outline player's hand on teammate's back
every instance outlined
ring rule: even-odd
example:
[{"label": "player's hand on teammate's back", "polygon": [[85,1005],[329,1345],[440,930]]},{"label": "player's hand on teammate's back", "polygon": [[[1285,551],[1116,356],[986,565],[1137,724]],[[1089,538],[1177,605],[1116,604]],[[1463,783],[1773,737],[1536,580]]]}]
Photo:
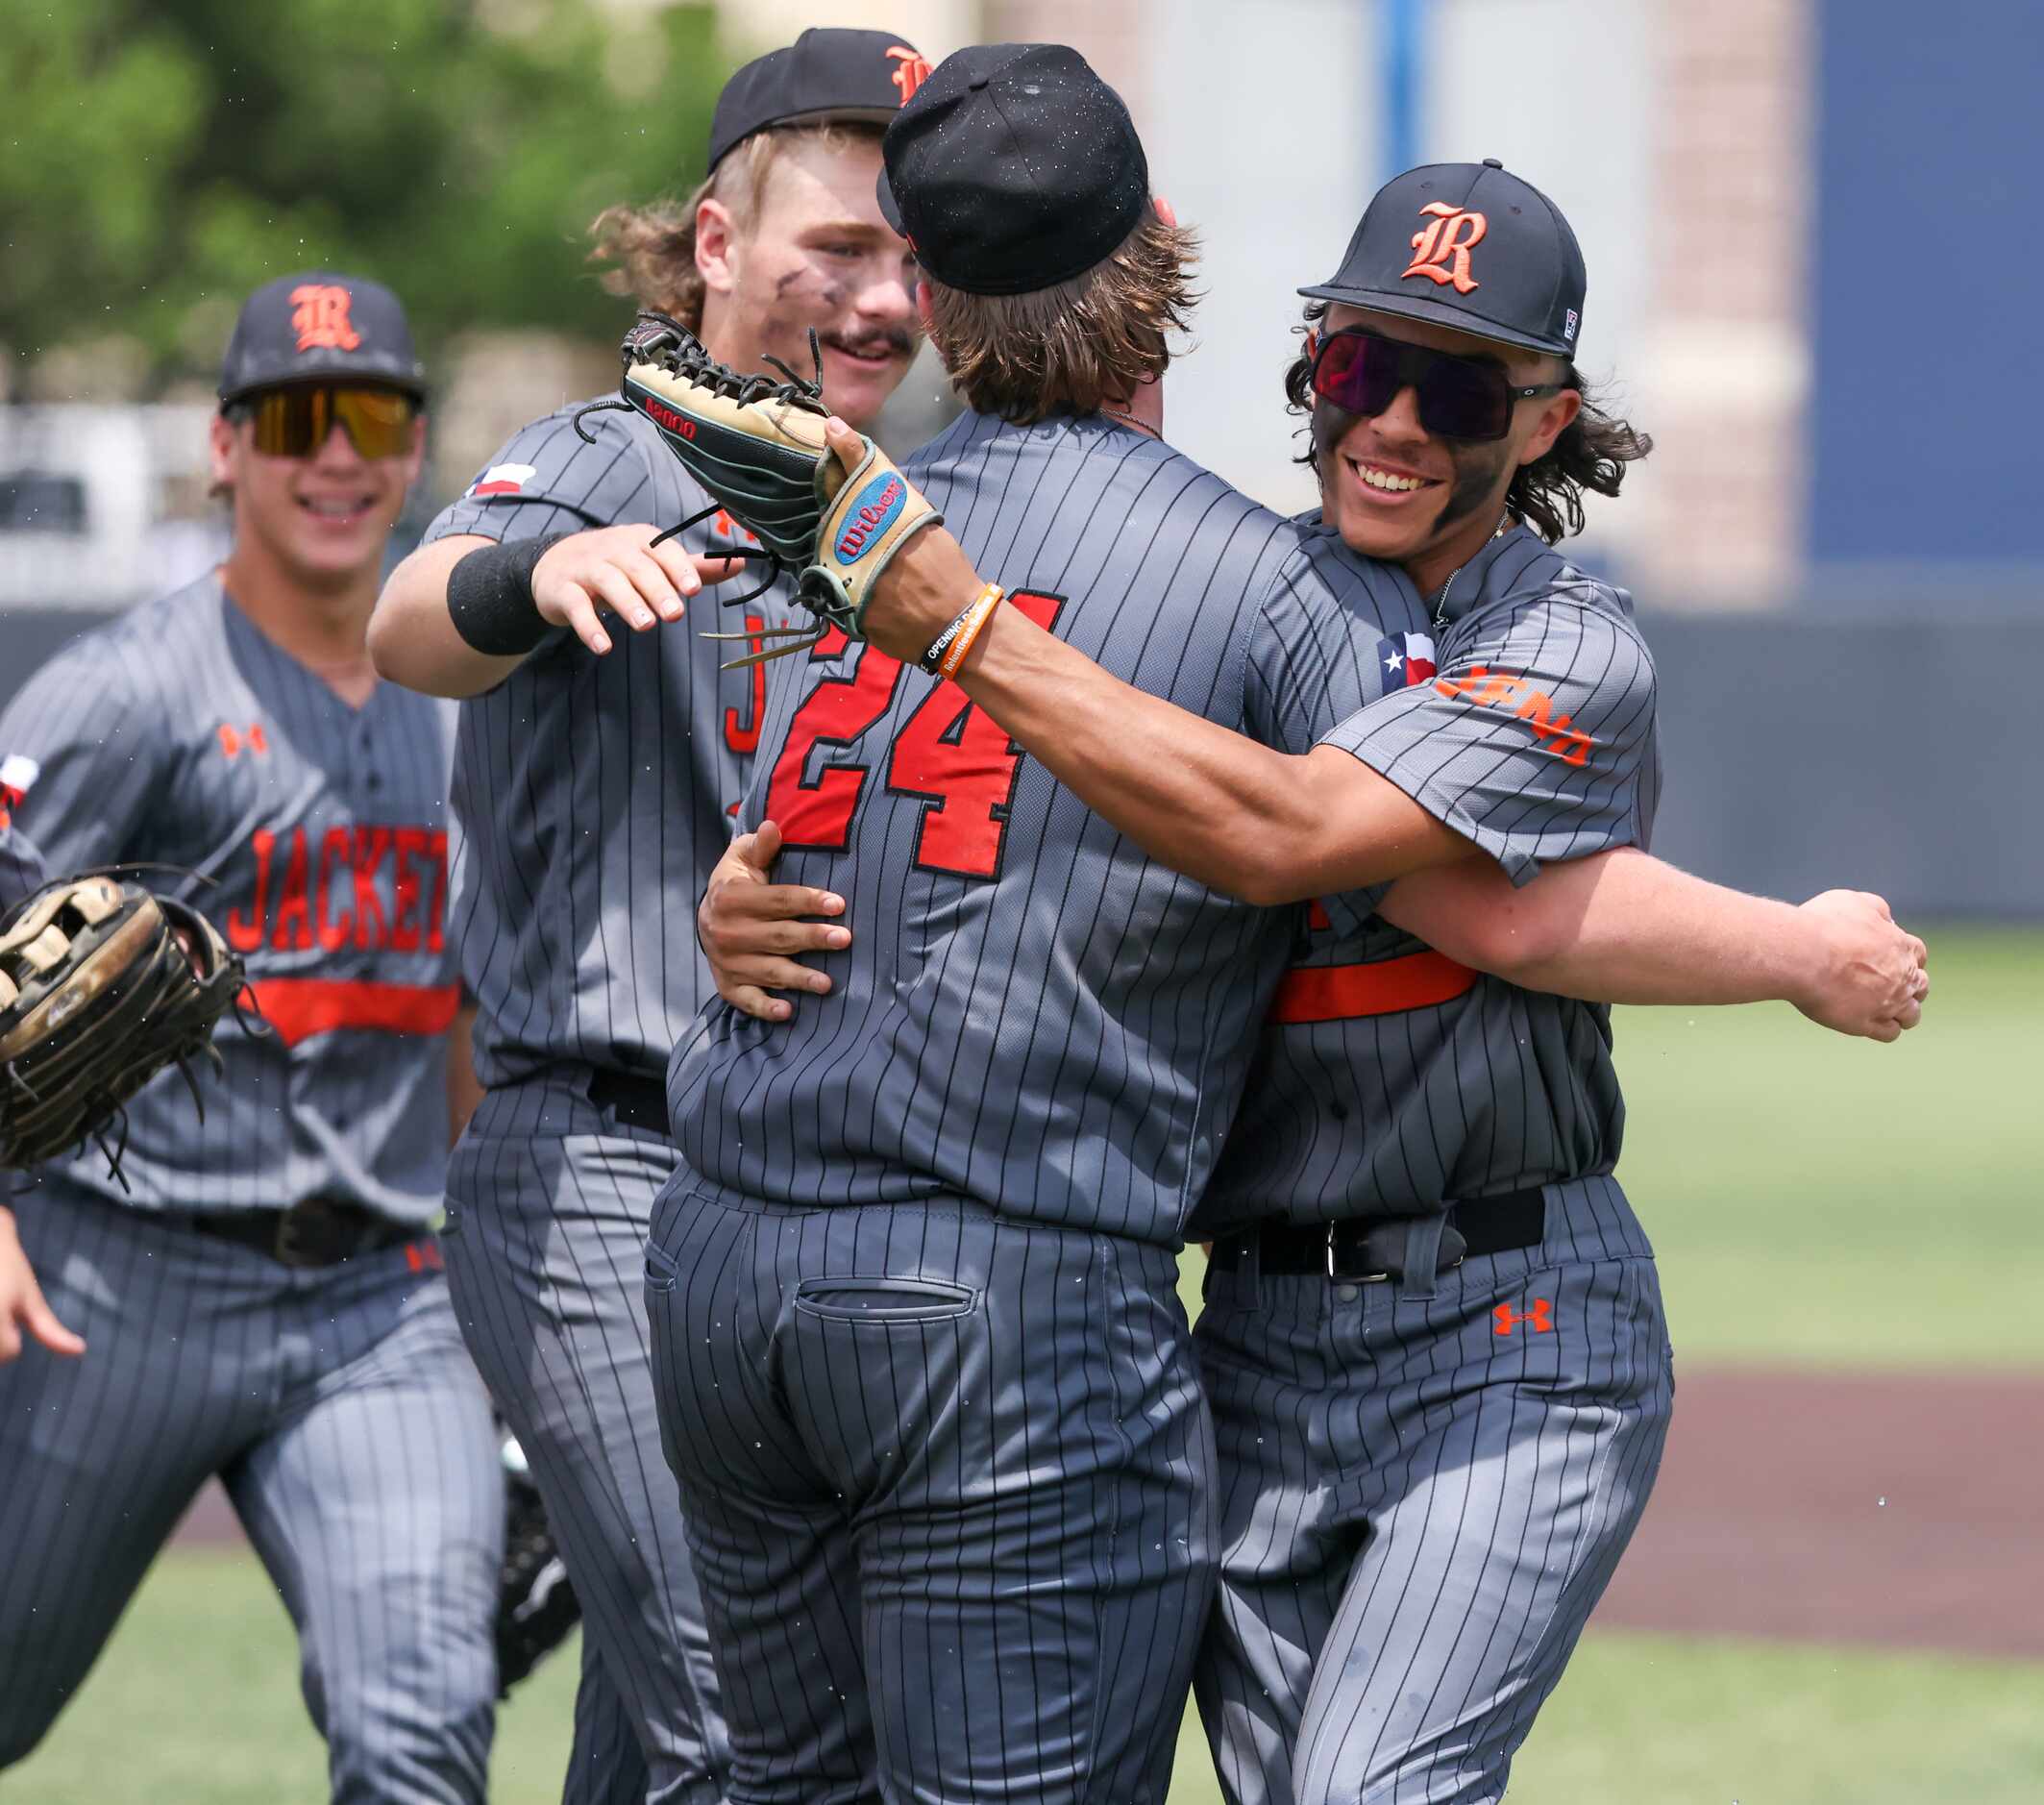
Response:
[{"label": "player's hand on teammate's back", "polygon": [[19,1239],[12,1212],[0,1207],[0,1365],[15,1359],[21,1351],[23,1329],[51,1351],[74,1357],[86,1352],[86,1343],[60,1322],[46,1301]]},{"label": "player's hand on teammate's back", "polygon": [[593,653],[605,654],[612,643],[599,616],[603,611],[616,614],[640,632],[683,618],[686,599],[744,569],[742,558],[695,556],[675,540],[653,544],[661,530],[643,523],[591,530],[572,534],[547,550],[532,570],[532,597],[538,611],[551,625],[569,627]]},{"label": "player's hand on teammate's back", "polygon": [[782,1023],[793,1015],[792,1004],[769,992],[797,989],[823,996],[832,988],[830,977],[794,956],[807,952],[843,950],[850,944],[850,930],[840,925],[802,918],[843,914],[843,898],[812,886],[773,883],[769,874],[783,843],[777,825],[767,820],[756,831],[738,836],[713,872],[698,913],[699,937],[724,1001],[758,1020]]},{"label": "player's hand on teammate's back", "polygon": [[1877,895],[1834,889],[1802,903],[1802,911],[1818,918],[1826,957],[1805,995],[1794,999],[1799,1009],[1813,1021],[1842,1033],[1890,1042],[1918,1024],[1929,990],[1926,944],[1893,922],[1887,903]]},{"label": "player's hand on teammate's back", "polygon": [[[915,662],[975,596],[983,581],[956,540],[940,523],[920,530],[899,547],[870,593],[862,630],[867,640],[905,662]],[[835,415],[825,425],[826,441],[849,476],[864,457],[866,439]]]}]

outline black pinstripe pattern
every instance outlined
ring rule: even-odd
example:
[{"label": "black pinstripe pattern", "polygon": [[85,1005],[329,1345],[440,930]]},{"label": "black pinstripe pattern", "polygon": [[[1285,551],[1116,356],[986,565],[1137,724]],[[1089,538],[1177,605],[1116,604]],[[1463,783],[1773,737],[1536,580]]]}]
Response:
[{"label": "black pinstripe pattern", "polygon": [[[1268,1027],[1232,1138],[1195,1220],[1204,1234],[1276,1215],[1303,1221],[1437,1211],[1442,1203],[1551,1181],[1543,1248],[1473,1261],[1439,1283],[1377,1287],[1215,1274],[1197,1338],[1217,1419],[1223,1536],[1221,1599],[1199,1664],[1199,1697],[1227,1795],[1239,1805],[1485,1805],[1501,1797],[1511,1764],[1643,1510],[1666,1431],[1673,1385],[1647,1238],[1613,1178],[1624,1125],[1607,1010],[1484,979],[1441,1005]],[[1647,841],[1659,787],[1652,669],[1623,596],[1591,583],[1521,528],[1493,542],[1456,577],[1439,640],[1440,682],[1396,688],[1318,740],[1350,750],[1525,880],[1545,861]],[[1302,967],[1368,966],[1424,952],[1423,943],[1373,918],[1371,893],[1329,899],[1320,927],[1302,922]],[[1520,1313],[1538,1297],[1552,1310],[1552,1329],[1490,1314],[1500,1302]],[[1578,742],[1535,737],[1561,718],[1596,742],[1577,763]],[[1512,689],[1488,689],[1493,672],[1522,680]]]},{"label": "black pinstripe pattern", "polygon": [[[301,1632],[308,1708],[328,1740],[334,1798],[480,1800],[493,1720],[492,1620],[504,1521],[502,1479],[486,1400],[456,1333],[429,1240],[303,1273],[161,1217],[288,1206],[313,1195],[350,1199],[401,1223],[422,1224],[439,1208],[446,1139],[445,1038],[425,1020],[456,1001],[444,934],[448,709],[384,685],[355,709],[265,637],[209,578],[74,642],[31,680],[0,719],[0,744],[42,766],[20,808],[56,871],[137,858],[194,868],[200,879],[146,874],[206,911],[239,952],[280,1031],[262,1040],[222,1028],[223,1079],[207,1081],[204,1123],[180,1086],[160,1081],[131,1103],[124,1194],[96,1151],[52,1165],[18,1204],[24,1244],[54,1307],[93,1344],[77,1363],[31,1348],[0,1372],[0,1532],[12,1553],[0,1586],[0,1766],[31,1747],[83,1676],[164,1537],[208,1473],[219,1471]],[[362,1024],[396,1000],[398,1020]]]},{"label": "black pinstripe pattern", "polygon": [[[714,590],[691,605],[689,620],[644,635],[620,631],[602,659],[560,633],[494,690],[461,705],[454,796],[460,835],[452,929],[465,984],[478,1001],[477,1067],[492,1092],[466,1133],[450,1171],[449,1263],[466,1340],[528,1453],[585,1613],[585,1664],[570,1782],[620,1792],[643,1770],[651,1805],[713,1805],[728,1756],[678,1504],[657,1445],[644,1326],[643,1245],[653,1195],[675,1162],[666,1143],[617,1125],[586,1101],[595,1072],[657,1076],[677,1037],[713,989],[695,941],[693,904],[722,851],[760,726],[764,678],[717,669],[725,652],[700,635],[722,623]],[[502,540],[633,522],[672,527],[707,501],[642,420],[591,415],[592,446],[576,434],[571,406],[521,431],[491,462],[531,469],[512,493],[463,498],[435,520],[427,537],[472,533]],[[749,549],[715,520],[685,535],[691,549]],[[786,621],[778,591],[727,620]],[[637,1747],[624,1749],[609,1726],[622,1716]]]},{"label": "black pinstripe pattern", "polygon": [[[760,678],[718,670],[727,653],[702,631],[790,617],[784,584],[734,614],[706,590],[682,623],[641,634],[620,630],[601,659],[561,631],[497,688],[461,705],[453,801],[462,829],[450,930],[466,985],[480,1006],[474,1045],[479,1077],[494,1087],[563,1060],[658,1076],[674,1045],[713,989],[696,945],[693,910],[673,901],[697,897],[730,837],[730,814],[750,770]],[[708,502],[645,421],[612,412],[589,417],[595,446],[577,435],[570,406],[515,433],[490,463],[532,468],[517,493],[460,499],[435,518],[426,538],[470,533],[503,541],[619,524],[677,525]],[[690,550],[747,551],[744,539],[710,520],[683,536]],[[737,595],[758,581],[759,570],[729,585]]]},{"label": "black pinstripe pattern", "polygon": [[[58,874],[122,859],[159,860],[194,870],[210,884],[160,871],[144,876],[206,913],[246,960],[251,979],[340,981],[447,990],[456,979],[444,930],[450,709],[384,683],[357,710],[254,628],[210,576],[70,644],[29,680],[0,717],[0,750],[32,755],[43,768],[15,818]],[[215,1038],[227,1071],[206,1084],[202,1125],[181,1081],[167,1073],[132,1102],[124,1194],[95,1151],[63,1162],[74,1183],[137,1209],[276,1208],[314,1195],[351,1199],[396,1220],[423,1224],[438,1212],[447,1131],[442,1034],[350,1030],[299,1040],[250,1037],[229,1021]]]},{"label": "black pinstripe pattern", "polygon": [[[869,770],[838,851],[793,830],[778,877],[846,893],[854,946],[827,962],[838,985],[829,999],[806,1001],[787,1026],[765,1026],[713,1005],[669,1077],[677,1142],[693,1169],[739,1193],[794,1204],[856,1203],[960,1194],[1018,1216],[1173,1243],[1210,1171],[1244,1080],[1251,1038],[1291,948],[1290,923],[1234,902],[1149,860],[1023,756],[1002,800],[1000,853],[979,877],[918,866],[928,795],[886,782],[896,746],[936,685],[864,647],[813,659],[808,679],[770,697],[768,731],[742,818],[752,823],[800,793],[774,773],[800,710],[866,692],[868,725],[825,736],[801,767],[810,787],[854,766]],[[1272,677],[1291,656],[1333,671],[1355,662],[1298,643],[1320,636],[1344,643],[1361,620],[1375,644],[1378,596],[1398,610],[1417,606],[1405,578],[1331,552],[1332,540],[1271,516],[1170,448],[1093,419],[1022,428],[970,414],[906,464],[979,566],[1009,587],[1056,598],[1055,631],[1121,677],[1275,745],[1296,725],[1272,710]]]},{"label": "black pinstripe pattern", "polygon": [[[1484,977],[1465,994],[1437,1006],[1267,1028],[1235,1126],[1194,1224],[1201,1237],[1273,1214],[1303,1222],[1389,1213],[1430,1214],[1442,1202],[1613,1171],[1622,1144],[1624,1106],[1613,1059],[1609,1008],[1536,993]],[[1559,706],[1600,741],[1584,769],[1538,748],[1515,711],[1442,698],[1429,685],[1394,689],[1332,732],[1315,724],[1322,677],[1293,664],[1268,680],[1288,689],[1311,736],[1351,749],[1526,877],[1544,859],[1580,857],[1616,845],[1647,845],[1660,786],[1651,660],[1630,621],[1630,599],[1592,583],[1522,528],[1491,543],[1451,584],[1454,618],[1439,643],[1442,676],[1461,681],[1475,664],[1537,674]],[[1426,951],[1422,941],[1367,913],[1380,892],[1330,898],[1321,927],[1300,910],[1298,967],[1369,965]],[[1575,1227],[1588,1257],[1622,1258],[1649,1251],[1636,1218],[1623,1204]],[[1418,611],[1385,623],[1387,632],[1425,630]]]},{"label": "black pinstripe pattern", "polygon": [[664,1139],[617,1125],[558,1079],[502,1087],[485,1097],[450,1164],[448,1225],[443,1232],[450,1281],[463,1334],[530,1464],[583,1610],[585,1646],[603,1659],[585,1668],[572,1770],[612,1788],[600,1747],[587,1742],[614,1717],[629,1727],[631,1748],[613,1742],[612,1762],[642,1775],[649,1805],[717,1805],[728,1758],[702,1615],[673,1485],[659,1449],[643,1301],[644,1245],[654,1195],[677,1163]]},{"label": "black pinstripe pattern", "polygon": [[669,1189],[656,1215],[647,1283],[668,1453],[681,1478],[732,1728],[732,1805],[839,1805],[886,1797],[1162,1805],[1193,1652],[1210,1601],[1209,1429],[1168,1250],[1124,1239],[1003,1221],[978,1206],[882,1206],[805,1212],[732,1206],[691,1192],[684,1174]]},{"label": "black pinstripe pattern", "polygon": [[[1637,1525],[1657,1471],[1672,1403],[1672,1372],[1652,1261],[1557,1258],[1552,1247],[1471,1261],[1424,1297],[1388,1286],[1334,1288],[1320,1280],[1214,1273],[1196,1339],[1215,1416],[1221,1474],[1222,1595],[1199,1668],[1200,1702],[1230,1800],[1306,1805],[1475,1805],[1502,1797],[1510,1765]],[[1607,1180],[1558,1189],[1549,1208],[1564,1249],[1570,1224],[1594,1223],[1618,1204]],[[1537,1298],[1549,1306],[1547,1332],[1525,1319]],[[1499,1334],[1498,1305],[1515,1313],[1511,1332]]]},{"label": "black pinstripe pattern", "polygon": [[569,1767],[563,1785],[562,1805],[643,1805],[652,1780],[639,1742],[636,1726],[609,1676],[608,1669],[593,1639],[584,1634],[580,1649],[581,1674],[577,1693]]},{"label": "black pinstripe pattern", "polygon": [[504,1527],[503,1489],[487,1405],[460,1345],[438,1274],[414,1271],[402,1247],[321,1272],[292,1272],[253,1251],[207,1240],[55,1179],[15,1199],[24,1246],[59,1316],[89,1339],[90,1353],[72,1362],[31,1345],[0,1372],[0,1534],[11,1552],[0,1576],[0,1768],[28,1753],[77,1688],[155,1554],[206,1478],[217,1471],[300,1631],[307,1707],[329,1743],[332,1795],[337,1801],[481,1801],[496,1690],[490,1632]]},{"label": "black pinstripe pattern", "polygon": [[[949,1797],[1123,1801],[1161,1798],[1184,1682],[1183,1654],[1203,1612],[1204,1422],[1184,1371],[1170,1253],[1235,1105],[1252,1035],[1292,944],[1289,919],[1253,911],[1151,863],[996,735],[990,745],[956,696],[874,652],[825,647],[802,682],[776,694],[744,819],[778,818],[790,841],[779,876],[846,892],[856,932],[834,992],[771,1030],[714,1007],[669,1075],[677,1138],[694,1174],[670,1185],[647,1252],[664,1437],[685,1495],[732,1726],[735,1801]],[[1130,680],[1273,744],[1302,752],[1364,700],[1351,634],[1379,632],[1373,590],[1417,608],[1405,579],[1351,559],[1329,534],[1276,519],[1168,448],[1093,419],[1020,429],[970,415],[906,465],[974,557],[1067,638]],[[898,770],[927,708],[970,763],[971,790]],[[1286,707],[1280,672],[1324,672],[1313,706]],[[938,817],[998,828],[929,856]],[[902,1312],[883,1322],[860,1313],[875,1298]],[[926,1300],[932,1280],[971,1296]]]},{"label": "black pinstripe pattern", "polygon": [[[1492,542],[1454,578],[1438,680],[1395,691],[1323,737],[1400,785],[1423,806],[1496,857],[1515,882],[1527,882],[1544,860],[1581,857],[1615,845],[1645,845],[1659,792],[1653,661],[1631,617],[1631,598],[1578,572],[1523,526]],[[1341,922],[1344,902],[1336,897],[1329,910]],[[1594,744],[1562,737],[1563,727]]]}]

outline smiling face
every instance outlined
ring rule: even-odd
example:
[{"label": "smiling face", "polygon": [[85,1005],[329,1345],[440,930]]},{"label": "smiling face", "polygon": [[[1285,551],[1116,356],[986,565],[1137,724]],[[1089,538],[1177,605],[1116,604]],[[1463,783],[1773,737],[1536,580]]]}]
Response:
[{"label": "smiling face", "polygon": [[[1434,589],[1475,554],[1497,527],[1513,478],[1519,468],[1541,457],[1579,411],[1582,397],[1574,390],[1515,403],[1510,430],[1502,440],[1471,441],[1433,436],[1420,422],[1416,391],[1408,385],[1378,415],[1363,418],[1313,397],[1313,432],[1325,517],[1350,548],[1368,556],[1402,564],[1423,591]],[[1420,321],[1334,304],[1320,327],[1322,334],[1360,325],[1385,337],[1497,364],[1515,387],[1556,383],[1566,369],[1564,360]]]},{"label": "smiling face", "polygon": [[264,455],[254,447],[252,421],[216,414],[210,428],[210,462],[213,484],[232,490],[236,545],[259,552],[265,561],[308,591],[333,592],[377,580],[387,540],[422,463],[425,420],[413,424],[410,450],[397,457],[363,458],[338,422],[316,453],[304,458]]},{"label": "smiling face", "polygon": [[696,259],[706,284],[702,336],[714,355],[743,371],[761,369],[769,353],[806,378],[812,368],[806,334],[814,327],[823,349],[825,400],[853,426],[867,428],[908,369],[917,345],[914,260],[905,241],[887,225],[874,197],[881,161],[878,137],[799,132],[778,146],[749,219],[713,197],[700,203]]}]

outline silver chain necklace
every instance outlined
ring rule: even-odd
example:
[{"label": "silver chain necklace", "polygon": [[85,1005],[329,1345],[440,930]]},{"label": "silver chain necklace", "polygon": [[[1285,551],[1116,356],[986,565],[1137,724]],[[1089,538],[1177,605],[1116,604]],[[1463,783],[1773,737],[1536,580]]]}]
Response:
[{"label": "silver chain necklace", "polygon": [[[1465,565],[1452,572],[1433,601],[1433,624],[1437,630],[1444,630],[1446,625],[1445,610],[1448,598],[1454,581]],[[1496,529],[1490,537],[1493,540],[1504,536],[1511,524],[1512,517],[1509,507],[1504,512]]]},{"label": "silver chain necklace", "polygon": [[1133,429],[1154,439],[1161,439],[1161,435],[1155,429],[1126,410],[1115,408],[1103,403],[1098,408],[1099,413],[1121,420]]}]

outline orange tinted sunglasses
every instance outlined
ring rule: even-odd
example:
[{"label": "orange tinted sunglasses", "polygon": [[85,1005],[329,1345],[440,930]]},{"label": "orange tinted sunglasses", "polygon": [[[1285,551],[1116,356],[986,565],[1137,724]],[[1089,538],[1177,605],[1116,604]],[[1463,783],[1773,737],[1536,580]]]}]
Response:
[{"label": "orange tinted sunglasses", "polygon": [[420,404],[411,396],[392,388],[322,384],[273,389],[246,399],[240,406],[254,424],[255,449],[270,457],[310,458],[325,445],[336,422],[344,429],[357,455],[368,460],[400,456],[410,451]]}]

